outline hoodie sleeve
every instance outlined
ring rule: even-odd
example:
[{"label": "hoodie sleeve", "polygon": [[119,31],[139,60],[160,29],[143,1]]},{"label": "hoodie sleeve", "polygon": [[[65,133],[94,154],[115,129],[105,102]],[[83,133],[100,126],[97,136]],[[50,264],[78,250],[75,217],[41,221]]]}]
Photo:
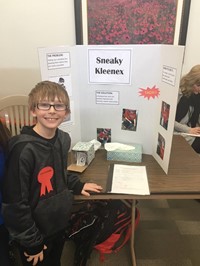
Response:
[{"label": "hoodie sleeve", "polygon": [[65,173],[65,178],[67,183],[68,189],[72,191],[74,195],[75,194],[77,195],[81,194],[81,192],[85,183],[81,182],[79,176],[74,172],[69,172],[67,171],[68,159],[68,153],[70,149],[71,144],[71,140],[69,134],[67,133],[62,132],[60,136],[61,136],[62,143],[62,147],[61,147],[63,154],[64,169]]},{"label": "hoodie sleeve", "polygon": [[31,162],[30,157],[23,150],[25,144],[21,143],[21,144],[16,145],[9,156],[8,164],[6,168],[6,173],[3,188],[3,201],[2,208],[4,220],[5,224],[9,231],[11,237],[19,243],[29,255],[33,255],[39,253],[43,248],[43,237],[36,225],[32,217],[31,210],[29,203],[29,188],[32,168],[33,162]]},{"label": "hoodie sleeve", "polygon": [[73,194],[77,195],[81,194],[81,192],[85,183],[81,182],[79,177],[76,173],[70,172],[66,172],[67,180],[68,187],[71,191],[72,189]]}]

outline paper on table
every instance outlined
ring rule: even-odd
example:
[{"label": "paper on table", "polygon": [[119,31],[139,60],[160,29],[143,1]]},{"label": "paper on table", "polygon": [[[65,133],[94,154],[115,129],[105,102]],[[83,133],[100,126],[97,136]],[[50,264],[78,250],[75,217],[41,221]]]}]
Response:
[{"label": "paper on table", "polygon": [[186,135],[196,137],[200,137],[200,134],[195,134],[185,133],[181,133],[181,135]]},{"label": "paper on table", "polygon": [[144,195],[148,195],[150,194],[147,176],[146,170],[146,166],[136,166],[128,165],[114,164],[113,167],[114,167],[112,176],[112,180],[111,187],[109,192],[112,193],[129,194]]}]

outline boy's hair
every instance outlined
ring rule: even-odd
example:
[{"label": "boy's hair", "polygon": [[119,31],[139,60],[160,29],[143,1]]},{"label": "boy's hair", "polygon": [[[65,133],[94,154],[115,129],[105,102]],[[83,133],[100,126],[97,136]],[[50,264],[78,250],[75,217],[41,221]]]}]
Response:
[{"label": "boy's hair", "polygon": [[28,100],[30,110],[34,111],[36,104],[44,100],[51,101],[52,103],[55,99],[57,97],[59,101],[63,103],[67,106],[67,110],[70,111],[70,102],[68,94],[64,87],[62,85],[55,82],[47,81],[43,81],[39,83],[33,88],[29,94],[29,102]]}]

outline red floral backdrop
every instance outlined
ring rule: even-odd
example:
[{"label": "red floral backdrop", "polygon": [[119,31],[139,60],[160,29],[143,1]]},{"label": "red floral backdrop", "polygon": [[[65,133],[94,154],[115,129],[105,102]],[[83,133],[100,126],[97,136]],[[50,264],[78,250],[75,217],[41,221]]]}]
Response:
[{"label": "red floral backdrop", "polygon": [[174,39],[177,5],[177,0],[87,0],[88,18],[88,44],[173,44]]}]

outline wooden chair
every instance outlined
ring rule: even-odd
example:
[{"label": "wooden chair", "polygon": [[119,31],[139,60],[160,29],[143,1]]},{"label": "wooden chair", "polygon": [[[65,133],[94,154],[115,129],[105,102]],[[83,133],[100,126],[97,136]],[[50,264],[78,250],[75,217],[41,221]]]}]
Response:
[{"label": "wooden chair", "polygon": [[28,96],[22,95],[16,95],[14,96],[10,96],[0,99],[0,117],[1,121],[5,123],[8,128],[11,132],[12,136],[20,134],[21,128],[25,125],[32,125],[35,123],[34,119],[29,110],[28,105]]}]

